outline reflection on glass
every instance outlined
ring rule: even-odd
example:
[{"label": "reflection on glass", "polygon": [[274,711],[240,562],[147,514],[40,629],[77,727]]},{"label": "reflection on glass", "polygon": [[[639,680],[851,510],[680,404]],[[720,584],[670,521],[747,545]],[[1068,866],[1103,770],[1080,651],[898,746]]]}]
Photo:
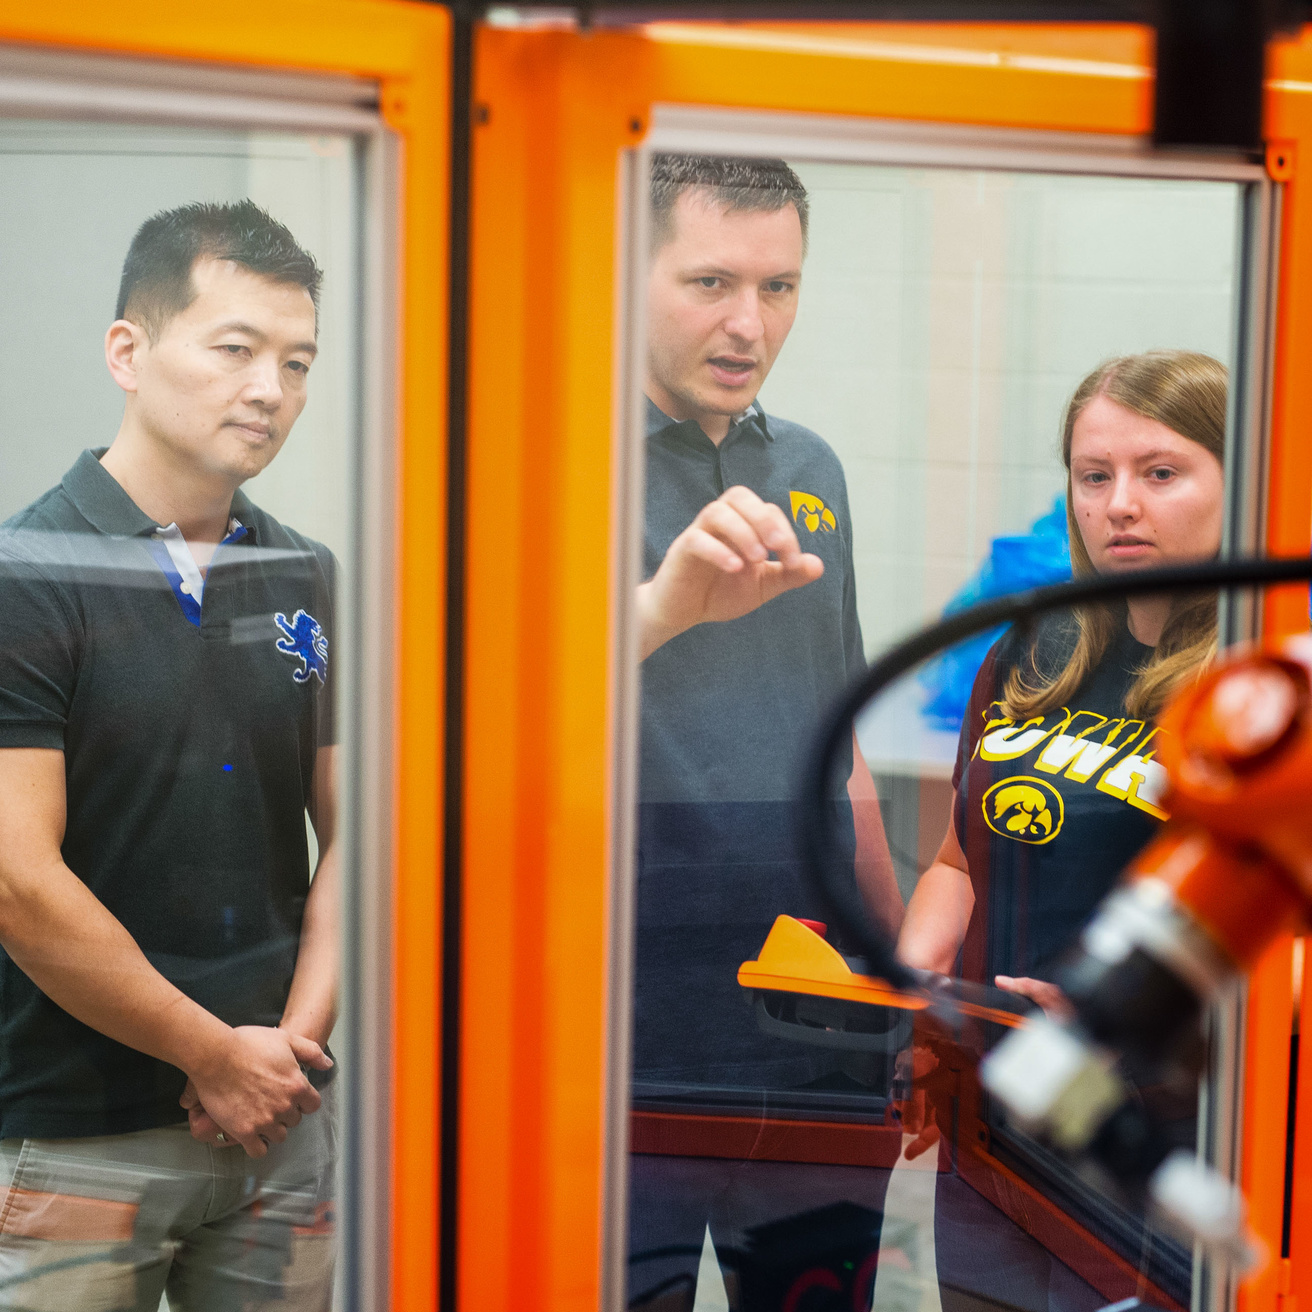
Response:
[{"label": "reflection on glass", "polygon": [[[1034,1003],[1061,1008],[1051,969],[1127,861],[1163,819],[1153,716],[1215,650],[1215,598],[1139,602],[1053,617],[1029,637],[995,634],[951,652],[889,690],[861,721],[832,814],[865,902],[913,965],[964,978],[965,1018],[954,1033],[863,983],[864,964],[828,925],[796,861],[788,812],[812,731],[870,653],[953,604],[1078,572],[1114,572],[1214,555],[1220,544],[1228,355],[1239,188],[1234,185],[656,155],[652,165],[644,380],[647,465],[644,576],[636,598],[643,658],[629,1253],[629,1306],[646,1310],[994,1306],[1085,1312],[1137,1292],[1173,1309],[1189,1306],[1191,1254],[998,1118],[974,1079],[979,1058]],[[1129,1073],[1183,1144],[1195,1135],[1196,1086],[1149,1070]]]},{"label": "reflection on glass", "polygon": [[303,528],[349,543],[345,456],[352,433],[342,415],[305,421],[328,438],[320,449],[296,454],[297,422],[323,374],[331,392],[353,386],[341,360],[314,368],[354,331],[338,317],[355,275],[348,259],[324,273],[307,243],[338,226],[321,259],[351,249],[349,142],[18,123],[0,130],[0,185],[6,196],[4,296],[33,328],[6,360],[4,407],[21,420],[0,443],[6,518],[0,536],[0,1076],[0,1304],[37,1309],[197,1307],[327,1308],[333,1297],[336,1066],[328,1050],[336,1013],[339,864],[335,691],[342,633],[335,622],[337,558]]}]

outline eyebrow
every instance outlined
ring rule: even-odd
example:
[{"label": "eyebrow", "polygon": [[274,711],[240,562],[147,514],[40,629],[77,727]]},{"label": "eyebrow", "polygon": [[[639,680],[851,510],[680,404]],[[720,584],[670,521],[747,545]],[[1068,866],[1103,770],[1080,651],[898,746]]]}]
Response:
[{"label": "eyebrow", "polygon": [[[267,335],[256,327],[244,321],[234,320],[223,323],[216,328],[216,333],[238,332],[262,341],[267,340]],[[290,349],[294,352],[301,352],[317,357],[318,348],[316,342],[295,342]]]},{"label": "eyebrow", "polygon": [[[739,278],[743,276],[741,271],[717,266],[695,267],[686,273],[686,277],[693,279],[710,276],[729,278]],[[801,279],[801,269],[777,272],[760,279],[764,282]]]},{"label": "eyebrow", "polygon": [[[1170,449],[1163,448],[1153,450],[1135,458],[1137,463],[1147,463],[1158,460],[1179,458],[1180,453]],[[1108,464],[1112,461],[1106,456],[1085,456],[1072,456],[1072,463]]]}]

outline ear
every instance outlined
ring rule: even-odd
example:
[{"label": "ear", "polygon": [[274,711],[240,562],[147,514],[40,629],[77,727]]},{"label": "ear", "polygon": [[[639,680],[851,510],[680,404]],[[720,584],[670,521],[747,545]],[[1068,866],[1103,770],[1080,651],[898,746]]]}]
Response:
[{"label": "ear", "polygon": [[126,392],[134,394],[137,390],[137,371],[140,355],[148,346],[147,334],[141,326],[125,319],[118,319],[107,330],[105,341],[105,353],[107,366],[113,379]]}]

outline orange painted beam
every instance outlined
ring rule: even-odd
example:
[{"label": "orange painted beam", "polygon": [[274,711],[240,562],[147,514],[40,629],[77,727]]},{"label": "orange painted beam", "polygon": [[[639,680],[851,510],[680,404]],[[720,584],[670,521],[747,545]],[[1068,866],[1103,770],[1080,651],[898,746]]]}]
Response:
[{"label": "orange painted beam", "polygon": [[[1243,1120],[1241,1126],[1241,1179],[1249,1210],[1249,1224],[1272,1259],[1279,1258],[1284,1207],[1285,1150],[1290,1048],[1293,1008],[1291,981],[1292,938],[1286,934],[1261,960],[1250,976],[1243,1078]],[[1280,1276],[1280,1261],[1272,1260],[1251,1274],[1239,1287],[1240,1312],[1267,1312],[1275,1308]]]},{"label": "orange painted beam", "polygon": [[274,6],[241,5],[222,12],[201,7],[179,7],[164,0],[143,0],[127,14],[89,0],[73,0],[61,5],[26,5],[7,0],[0,7],[0,40],[102,52],[286,69],[352,73],[367,77],[442,77],[447,24],[443,15],[426,6],[390,0],[295,0]]},{"label": "orange painted beam", "polygon": [[[1306,164],[1312,157],[1312,39],[1277,43],[1270,56],[1265,136],[1290,163],[1283,189],[1267,497],[1267,551],[1281,555],[1306,554],[1312,546],[1312,397],[1306,362],[1312,349],[1312,206]],[[1287,1268],[1280,1260],[1283,1215],[1290,1041],[1295,1004],[1292,987],[1291,942],[1286,936],[1262,962],[1250,980],[1242,1146],[1243,1180],[1254,1226],[1269,1254],[1270,1262],[1240,1287],[1241,1312],[1267,1312],[1281,1304],[1288,1291],[1312,1300],[1312,1124],[1307,1054],[1303,1054],[1299,1083],[1301,1112],[1294,1161],[1291,1261]],[[1265,608],[1265,631],[1270,634],[1293,634],[1308,629],[1308,588],[1303,586],[1269,590]]]}]

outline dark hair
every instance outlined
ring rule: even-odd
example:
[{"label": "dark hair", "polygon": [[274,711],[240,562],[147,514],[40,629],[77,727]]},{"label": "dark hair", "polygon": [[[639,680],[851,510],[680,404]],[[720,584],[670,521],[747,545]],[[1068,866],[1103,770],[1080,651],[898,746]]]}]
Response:
[{"label": "dark hair", "polygon": [[808,235],[809,207],[807,192],[795,172],[782,159],[759,159],[743,157],[672,154],[657,154],[652,157],[650,184],[653,249],[657,249],[671,239],[673,232],[673,211],[679,196],[690,190],[704,190],[718,203],[731,210],[775,212],[791,204],[798,213],[805,252]]},{"label": "dark hair", "polygon": [[297,243],[289,230],[249,199],[227,204],[197,202],[155,214],[141,225],[132,241],[124,263],[115,317],[141,323],[153,340],[172,318],[186,309],[196,297],[191,275],[197,261],[204,258],[231,261],[271,280],[303,287],[310,295],[317,311],[322,272],[312,256]]}]

